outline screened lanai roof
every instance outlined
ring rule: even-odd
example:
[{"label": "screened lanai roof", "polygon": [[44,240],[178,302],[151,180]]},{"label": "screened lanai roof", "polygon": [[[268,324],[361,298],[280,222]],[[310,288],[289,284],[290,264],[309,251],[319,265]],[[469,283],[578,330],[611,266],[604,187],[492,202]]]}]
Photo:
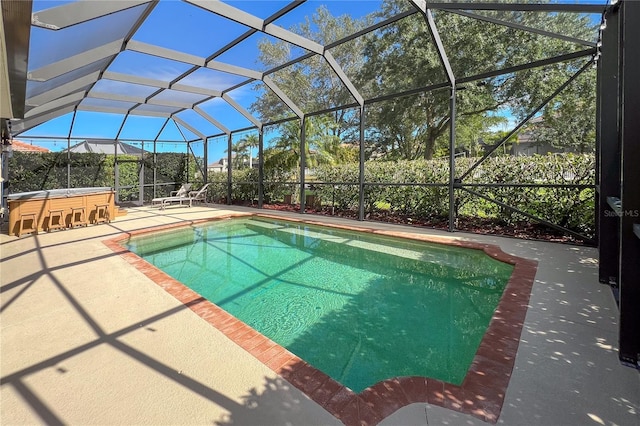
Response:
[{"label": "screened lanai roof", "polygon": [[[446,14],[456,14],[486,23],[488,30],[507,28],[565,41],[568,48],[556,57],[529,58],[542,64],[596,55],[599,38],[598,25],[588,34],[550,33],[546,28],[525,26],[506,11],[529,13],[567,12],[585,14],[598,24],[607,4],[607,0],[525,1],[406,1],[398,3],[392,14],[381,14],[385,1],[220,1],[188,0],[54,1],[33,1],[28,48],[28,63],[25,75],[12,75],[12,83],[24,78],[24,103],[10,123],[13,136],[157,140],[168,127],[175,126],[185,141],[203,139],[240,129],[257,128],[286,118],[299,117],[316,112],[306,100],[314,94],[289,92],[275,82],[297,66],[318,60],[342,89],[335,98],[324,100],[326,109],[359,106],[389,94],[372,92],[356,78],[350,67],[334,54],[336,47],[416,15],[424,17],[425,34],[441,54],[442,70],[430,79],[433,86],[478,80],[514,71],[526,64],[495,63],[486,65],[486,73],[466,76],[465,70],[453,68],[447,60],[456,55],[446,34],[437,34],[438,19]],[[334,16],[346,14],[366,22],[366,26],[354,26],[354,33],[330,39],[315,40],[305,35],[299,28],[322,6]],[[278,64],[266,66],[260,59],[259,43],[282,41],[289,48]],[[252,106],[265,91],[278,96],[282,106],[277,116],[260,116]],[[109,123],[108,130],[97,135],[97,122]],[[8,44],[7,48],[24,52],[26,44]],[[407,86],[406,91],[422,89]]]}]

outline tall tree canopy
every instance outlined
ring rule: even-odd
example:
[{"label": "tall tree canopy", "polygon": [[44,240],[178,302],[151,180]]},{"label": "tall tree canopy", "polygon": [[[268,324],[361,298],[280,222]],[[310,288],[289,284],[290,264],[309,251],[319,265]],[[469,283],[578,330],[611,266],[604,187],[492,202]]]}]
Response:
[{"label": "tall tree canopy", "polygon": [[[313,112],[333,107],[354,103],[354,99],[324,58],[317,55],[302,61],[269,75],[281,90],[306,113]],[[357,20],[345,15],[334,17],[324,6],[320,6],[313,15],[300,24],[293,27],[292,31],[321,44],[326,45],[352,34],[370,25],[373,21],[369,18]],[[272,42],[268,39],[263,39],[259,44],[259,61],[265,69],[270,69],[281,65],[298,56],[299,50],[288,43],[282,41]],[[361,53],[366,40],[359,38],[352,42],[343,44],[329,50],[347,75],[355,75],[360,72],[365,59]],[[250,108],[262,118],[274,120],[294,116],[293,112],[270,90],[265,90]],[[326,128],[337,136],[341,136],[347,128],[353,126],[354,112],[346,110],[340,110],[333,113],[334,121],[340,125]]]},{"label": "tall tree canopy", "polygon": [[539,123],[530,127],[532,139],[541,144],[548,144],[557,148],[569,148],[580,153],[594,152],[595,146],[596,95],[594,89],[596,77],[595,72],[584,73],[573,82],[570,89],[564,91],[552,102],[544,108],[542,119]]},{"label": "tall tree canopy", "polygon": [[[583,49],[581,45],[444,11],[435,13],[434,19],[454,74],[459,79]],[[435,45],[430,36],[424,17],[416,14],[369,35],[364,53],[366,58],[362,73],[361,85],[371,84],[378,93],[396,93],[411,87],[424,87],[446,81]],[[514,73],[466,84],[457,93],[457,126],[463,128],[469,124],[478,125],[478,119],[482,120],[484,129],[496,124],[495,111],[506,107],[518,118],[524,118],[587,61],[582,59]],[[449,90],[445,88],[374,105],[367,124],[375,128],[375,143],[381,149],[399,153],[401,158],[432,157],[438,145],[445,145],[449,132]],[[577,14],[524,13],[520,12],[493,12],[486,15],[527,26],[586,39],[593,26],[587,17]],[[380,13],[382,17],[393,16],[403,5],[401,0],[386,0]],[[581,97],[582,89],[572,85],[566,91]],[[458,145],[467,145],[469,140],[461,140]]]},{"label": "tall tree canopy", "polygon": [[[424,16],[417,13],[331,49],[333,55],[366,100],[420,88],[426,89],[409,95],[367,105],[365,118],[368,153],[386,154],[382,158],[429,159],[448,146],[450,111],[450,89],[446,86],[447,78]],[[498,69],[502,69],[585,49],[583,45],[445,11],[436,11],[434,19],[456,79],[473,76]],[[516,118],[524,118],[586,62],[584,58],[470,82],[457,87],[457,146],[477,149],[478,137],[500,122],[499,111],[509,110]],[[305,113],[353,103],[352,97],[323,58],[318,55],[270,75],[284,91]],[[544,111],[549,123],[539,140],[553,138],[555,145],[567,144],[585,147],[592,133],[594,117],[590,115],[595,100],[585,93],[594,93],[593,78],[582,78],[579,84],[572,84]],[[346,16],[334,17],[323,6],[294,31],[320,43],[327,44],[368,26],[373,22],[394,16],[406,9],[406,0],[385,0],[380,11],[359,21]],[[537,13],[502,11],[496,12],[484,11],[485,16],[588,40],[594,27],[587,16],[571,13]],[[345,141],[358,140],[349,130],[357,129],[358,116],[351,109],[332,112],[335,125],[317,128]],[[260,45],[260,60],[267,69],[287,62],[292,51],[288,43],[263,41]],[[272,119],[292,116],[291,111],[271,92],[265,91],[252,107],[253,111]],[[444,87],[434,90],[428,88],[443,83]]]}]

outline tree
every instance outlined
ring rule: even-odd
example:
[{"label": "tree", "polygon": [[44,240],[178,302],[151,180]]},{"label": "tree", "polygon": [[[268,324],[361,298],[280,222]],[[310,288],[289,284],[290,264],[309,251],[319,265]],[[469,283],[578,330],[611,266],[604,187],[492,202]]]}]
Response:
[{"label": "tree", "polygon": [[[480,115],[465,115],[459,118],[456,127],[456,145],[468,152],[470,156],[474,157],[483,155],[483,145],[490,141],[495,133],[492,129],[499,125],[507,122],[506,118],[495,115],[494,116],[484,114]],[[446,155],[448,155],[448,146],[447,151]]]},{"label": "tree", "polygon": [[259,145],[259,138],[257,134],[253,133],[247,135],[241,139],[238,143],[239,147],[237,148],[243,152],[248,152],[249,168],[253,168],[253,148],[257,148]]},{"label": "tree", "polygon": [[294,170],[298,164],[300,156],[299,144],[300,130],[300,126],[299,121],[290,121],[280,125],[278,129],[279,135],[274,139],[276,144],[264,150],[264,162],[265,170]]},{"label": "tree", "polygon": [[[289,96],[291,100],[305,112],[313,112],[332,107],[353,103],[354,99],[323,57],[317,55],[269,75],[278,87]],[[361,30],[373,22],[371,17],[356,20],[347,15],[336,17],[332,16],[325,6],[320,6],[311,17],[306,17],[304,23],[294,26],[291,30],[296,33],[321,44],[326,45]],[[330,49],[331,53],[350,79],[359,73],[364,61],[361,53],[365,39],[359,38]],[[292,59],[296,50],[289,44],[282,41],[272,42],[268,39],[262,39],[258,45],[260,53],[258,60],[265,70],[276,67]],[[292,112],[271,90],[264,90],[250,108],[252,112],[257,113],[263,121],[274,120],[293,116]],[[358,128],[358,115],[352,110],[338,110],[330,114],[336,126],[325,126],[325,130],[342,139],[350,140],[354,139],[350,132]]]},{"label": "tree", "polygon": [[[561,40],[440,11],[433,15],[454,73],[457,77],[470,76],[498,68],[504,68],[577,50],[582,46]],[[380,93],[396,93],[409,88],[426,86],[446,81],[435,46],[430,37],[423,16],[415,14],[369,35],[364,53],[367,59],[363,68],[361,84],[373,85]],[[450,117],[449,90],[445,89],[397,99],[377,105],[371,110],[368,124],[376,128],[372,131],[379,149],[396,152],[396,157],[411,159],[421,156],[427,159],[432,157],[438,144],[447,144]],[[494,124],[496,118],[490,113],[506,106],[519,118],[524,117],[577,70],[577,62],[569,62],[546,67],[524,71],[484,80],[476,84],[467,84],[457,97],[457,128],[470,124],[478,126],[477,118],[481,120],[481,127],[488,128]],[[526,13],[503,11],[493,13],[494,17],[528,26],[588,39],[588,34],[592,26],[588,18],[575,14]],[[392,16],[404,8],[404,2],[397,0],[385,0],[380,17]],[[466,120],[467,117],[477,117],[474,121]]]},{"label": "tree", "polygon": [[596,95],[594,90],[596,74],[592,72],[585,72],[572,83],[572,87],[564,91],[551,103],[543,110],[542,121],[530,128],[532,139],[541,144],[547,143],[558,148],[569,148],[580,153],[586,153],[595,151],[595,139]]},{"label": "tree", "polygon": [[[231,148],[232,156],[232,167],[235,169],[241,169],[248,160],[247,157],[248,156],[247,151],[248,148],[244,141],[245,140],[239,140],[232,144]],[[228,149],[223,152],[227,153]]]},{"label": "tree", "polygon": [[[363,96],[368,99],[436,85],[445,85],[437,90],[428,90],[367,105],[365,121],[368,154],[384,154],[385,159],[430,159],[438,152],[448,156],[450,117],[450,89],[439,55],[423,16],[417,13],[331,49],[338,62]],[[445,11],[435,11],[434,18],[453,72],[458,79],[527,63],[583,49],[581,44],[502,25],[494,24]],[[474,148],[478,141],[474,136],[488,132],[498,123],[497,111],[507,110],[518,119],[524,118],[586,62],[584,58],[532,69],[524,70],[465,84],[456,88],[456,136],[460,138],[459,147]],[[307,113],[353,102],[352,97],[321,56],[315,56],[271,74],[279,87]],[[325,45],[368,26],[373,22],[388,18],[406,10],[407,2],[403,0],[385,0],[380,12],[357,21],[345,16],[333,17],[323,6],[293,31]],[[592,36],[593,26],[587,16],[573,13],[526,13],[514,11],[484,11],[483,15],[533,28],[539,28],[585,40]],[[588,139],[590,133],[571,139],[565,135],[577,135],[575,129],[563,124],[584,122],[583,131],[592,117],[586,117],[585,109],[575,108],[576,100],[583,98],[584,91],[592,93],[594,88],[585,83],[581,88],[571,85],[553,106],[557,120],[548,119],[549,126],[553,126],[555,143],[579,144],[578,140]],[[352,110],[336,110],[331,117],[337,126],[328,126],[324,129],[344,141],[356,141],[359,115]],[[293,50],[288,43],[263,41],[260,45],[260,61],[268,68],[283,64],[291,58]],[[293,115],[271,91],[265,91],[251,107],[265,119],[275,119]]]},{"label": "tree", "polygon": [[[338,125],[329,116],[315,116],[305,120],[305,159],[307,168],[313,168],[321,164],[328,164],[333,165],[346,162],[351,162],[357,160],[357,150],[341,142],[340,138],[334,134],[330,127]],[[265,169],[292,170],[300,166],[300,120],[288,121],[280,126],[278,136],[274,139],[275,144],[265,150]]]}]

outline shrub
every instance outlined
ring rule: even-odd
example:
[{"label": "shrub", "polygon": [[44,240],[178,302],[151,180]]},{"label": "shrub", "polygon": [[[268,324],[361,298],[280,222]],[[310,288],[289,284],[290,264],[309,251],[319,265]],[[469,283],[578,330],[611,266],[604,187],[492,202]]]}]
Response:
[{"label": "shrub", "polygon": [[[97,153],[74,153],[60,152],[32,153],[19,151],[14,153],[9,161],[9,172],[10,192],[15,193],[68,188],[91,187],[115,187],[115,156]],[[195,164],[187,161],[187,155],[180,153],[157,153],[156,158],[156,183],[159,184],[157,196],[168,196],[170,191],[178,189],[182,184],[190,180],[189,177],[195,175]],[[122,201],[137,198],[139,181],[139,157],[130,155],[118,155],[118,160],[123,161],[118,164],[119,176],[119,185],[126,188],[121,189],[119,196]],[[145,184],[153,184],[153,156],[149,154],[142,159],[145,169]],[[150,201],[153,192],[149,192],[148,196]],[[160,185],[167,183],[166,188]]]},{"label": "shrub", "polygon": [[[390,162],[380,161],[370,161],[365,164],[365,182],[372,185],[365,185],[365,213],[391,213],[421,219],[442,219],[448,217],[449,200],[448,183],[449,167],[447,159]],[[594,188],[479,186],[470,189],[490,199],[499,201],[529,214],[589,236],[595,232],[594,200]],[[479,166],[464,180],[465,184],[517,183],[522,184],[562,184],[593,185],[595,180],[595,160],[592,154],[557,154],[542,156],[489,158]],[[358,209],[358,186],[359,164],[336,166],[319,166],[314,174],[319,182],[352,182],[354,185],[318,185],[318,195],[324,204],[334,203],[336,208],[346,210]],[[507,224],[531,220],[522,215],[461,189],[455,189],[456,211],[462,217],[488,218]],[[477,159],[472,158],[456,159],[456,176],[461,177]],[[424,184],[441,184],[441,186],[429,186]]]},{"label": "shrub", "polygon": [[[483,162],[464,180],[464,184],[573,184],[591,186],[586,188],[483,186],[467,188],[490,199],[499,201],[529,214],[589,236],[595,234],[595,159],[593,154],[553,154],[555,155],[516,157],[508,156],[492,157]],[[449,190],[447,185],[449,174],[448,159],[404,161],[369,161],[365,163],[365,213],[391,214],[426,220],[442,220],[448,218],[449,202]],[[9,163],[10,193],[73,187],[114,186],[114,158],[103,154],[81,153],[32,153],[14,152]],[[359,204],[359,163],[350,163],[335,166],[321,165],[315,169],[313,187],[317,201],[344,211],[357,211]],[[522,221],[531,221],[525,216],[462,189],[455,189],[456,211],[460,217],[489,219],[510,225]],[[166,187],[159,187],[159,197],[177,188],[195,174],[195,163],[187,161],[187,155],[179,153],[157,153],[156,158],[156,184],[167,183]],[[272,168],[265,170],[264,194],[266,202],[282,202],[286,195],[291,195],[293,202],[299,201],[299,188],[297,170],[289,171]],[[232,171],[232,201],[237,202],[251,202],[258,196],[258,169],[242,169]],[[138,162],[119,163],[119,184],[131,188],[120,191],[121,200],[136,195],[138,182]],[[218,202],[227,201],[227,173],[209,173],[209,199]],[[461,177],[477,159],[473,158],[456,159],[456,176]],[[144,157],[145,168],[152,170],[153,156]],[[153,184],[153,173],[145,172],[145,183]],[[132,156],[119,156],[118,159],[138,159]],[[202,182],[193,182],[198,188]]]}]

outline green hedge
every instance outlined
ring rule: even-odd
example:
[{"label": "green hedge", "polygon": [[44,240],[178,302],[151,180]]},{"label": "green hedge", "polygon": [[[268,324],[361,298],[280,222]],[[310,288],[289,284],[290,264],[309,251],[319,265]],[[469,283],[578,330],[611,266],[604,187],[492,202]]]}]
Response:
[{"label": "green hedge", "polygon": [[[576,188],[512,187],[470,188],[487,197],[497,200],[535,216],[591,237],[595,234],[595,190],[591,188],[580,189]],[[554,154],[554,155],[522,157],[497,157],[489,159],[474,171],[465,182],[479,184],[489,183],[558,184],[595,185],[595,157],[591,154]],[[482,199],[465,191],[457,191],[459,215],[466,216],[497,219],[507,224],[528,220],[524,216],[503,208],[496,204]],[[471,161],[465,158],[461,165]],[[468,167],[459,167],[464,171]]]},{"label": "green hedge", "polygon": [[[365,163],[365,214],[392,214],[425,221],[442,222],[448,220],[449,202],[448,184],[449,166],[447,159],[404,161],[369,161]],[[508,156],[489,158],[464,178],[464,184],[572,184],[593,186],[595,181],[595,160],[592,154],[555,154],[543,156]],[[595,219],[594,212],[595,192],[593,188],[506,187],[470,187],[471,190],[540,218],[588,236],[595,234]],[[334,166],[326,165],[318,166],[307,180],[316,198],[315,202],[342,211],[357,212],[359,200],[358,186],[359,165],[354,163]],[[526,217],[461,189],[455,189],[456,210],[460,219],[470,218],[487,219],[508,225],[531,221]],[[232,200],[237,203],[248,202],[257,197],[257,169],[233,170]],[[283,202],[285,195],[291,194],[293,203],[299,202],[299,185],[285,183],[297,180],[295,173],[264,177],[278,183],[265,183],[265,202]],[[461,177],[478,159],[474,158],[456,159],[456,177]],[[209,174],[209,180],[218,184],[221,197],[226,197],[226,173]]]},{"label": "green hedge", "polygon": [[[296,172],[271,169],[266,169],[264,179],[264,195],[266,203],[273,202],[283,202],[286,195],[291,195],[293,200],[299,200],[299,185],[292,183],[288,183],[297,181],[298,177]],[[257,200],[258,192],[258,169],[254,168],[250,169],[246,168],[232,171],[232,202],[238,204],[245,204]],[[209,172],[208,179],[211,184],[209,188],[212,195],[212,199],[216,202],[226,202],[227,190],[227,172]]]},{"label": "green hedge", "polygon": [[102,154],[71,153],[68,158],[66,152],[48,153],[34,153],[14,152],[9,161],[9,172],[10,192],[15,193],[66,188],[114,186],[114,170],[113,157]]},{"label": "green hedge", "polygon": [[[69,155],[65,152],[36,153],[14,152],[9,161],[9,171],[10,193],[70,188],[91,187],[115,187],[114,156],[95,153],[73,153]],[[187,155],[180,153],[157,153],[156,158],[156,180],[157,184],[172,183],[166,187],[158,186],[158,196],[169,195],[170,191],[175,190],[180,187],[182,183],[190,181],[189,177],[195,175],[195,163],[187,161]],[[138,162],[121,162],[119,166],[119,182],[121,186],[130,186],[134,188],[120,190],[120,200],[126,201],[130,196],[137,197],[138,175]],[[149,154],[143,157],[145,172],[145,184],[153,184],[153,156]],[[119,155],[118,160],[136,160],[140,157],[128,155]]]},{"label": "green hedge", "polygon": [[[365,183],[407,184],[387,186],[367,184],[365,194],[365,213],[391,213],[426,220],[445,220],[448,216],[449,205],[448,186],[419,186],[411,184],[447,184],[449,173],[448,160],[436,159],[392,162],[370,161],[365,164]],[[515,157],[497,157],[488,159],[478,167],[464,180],[465,184],[519,183],[524,184],[566,184],[593,185],[595,181],[594,155],[556,154],[545,156]],[[591,237],[595,230],[594,203],[594,189],[552,188],[476,187],[471,189],[489,198],[494,199],[533,215]],[[460,189],[456,189],[456,209],[461,218],[472,217],[492,219],[508,224],[529,220],[526,217]],[[316,194],[325,206],[334,204],[337,209],[358,209],[358,189],[357,185],[317,185]],[[318,182],[358,182],[358,164],[350,164],[337,167],[323,166],[317,168],[314,175]],[[478,159],[472,158],[456,159],[456,176],[460,177]]]},{"label": "green hedge", "polygon": [[[425,220],[447,220],[449,207],[448,186],[449,167],[447,159],[404,161],[369,161],[365,163],[365,211],[369,214],[393,214]],[[30,153],[14,152],[9,162],[10,193],[63,188],[114,186],[114,156],[88,153],[72,153],[68,158],[66,153]],[[513,157],[509,156],[489,158],[464,179],[465,184],[519,183],[524,184],[568,184],[593,185],[595,181],[595,160],[592,154],[556,154],[544,156]],[[476,187],[471,189],[491,199],[497,200],[531,214],[588,236],[594,235],[595,227],[594,207],[595,197],[594,189],[533,187],[529,188],[506,187]],[[358,189],[359,165],[355,163],[333,166],[323,165],[316,168],[308,180],[319,203],[341,210],[357,211],[359,198]],[[526,217],[460,189],[456,189],[456,209],[461,219],[465,217],[496,220],[506,224],[527,221]],[[195,174],[195,165],[187,161],[187,155],[178,153],[158,153],[156,159],[157,184],[168,183],[166,187],[158,187],[159,192],[174,190]],[[295,172],[271,171],[265,170],[265,202],[281,202],[290,194],[293,202],[299,202],[299,185],[290,183],[298,179]],[[256,169],[233,170],[232,202],[250,202],[258,197],[258,173]],[[218,202],[226,201],[227,189],[227,173],[209,173],[209,198]],[[120,163],[120,185],[137,187],[137,162]],[[460,177],[478,159],[472,158],[456,159],[456,176]],[[146,183],[152,183],[152,155],[144,158]],[[122,159],[136,159],[132,156],[118,156]],[[414,185],[416,184],[442,184],[442,186]],[[128,194],[120,193],[121,198]]]}]

